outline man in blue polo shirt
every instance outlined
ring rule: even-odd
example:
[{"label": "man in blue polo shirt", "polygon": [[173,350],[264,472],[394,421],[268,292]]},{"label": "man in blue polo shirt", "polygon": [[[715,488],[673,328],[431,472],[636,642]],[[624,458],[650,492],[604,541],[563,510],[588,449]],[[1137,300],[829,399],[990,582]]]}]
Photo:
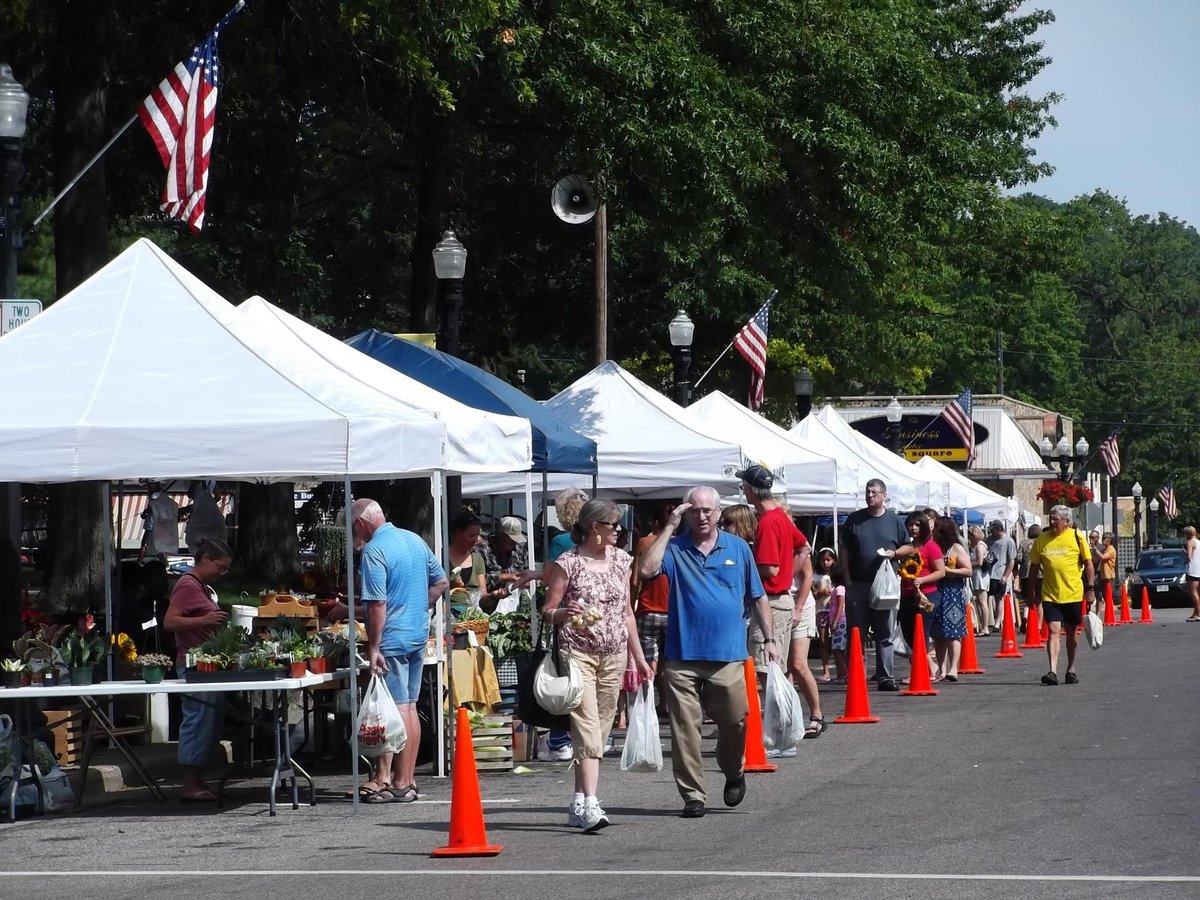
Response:
[{"label": "man in blue polo shirt", "polygon": [[[764,634],[771,634],[771,613],[751,549],[743,539],[718,529],[719,495],[711,486],[692,487],[643,557],[639,570],[643,580],[665,573],[669,587],[664,673],[665,692],[673,737],[673,774],[684,802],[683,818],[699,818],[705,814],[706,789],[701,756],[700,727],[705,713],[717,723],[717,760],[726,778],[723,799],[726,806],[737,806],[744,797],[745,720],[748,706],[743,664],[746,657],[744,610],[749,606]],[[766,653],[771,661],[780,658],[776,645],[769,640]],[[675,535],[686,513],[687,533]]]}]

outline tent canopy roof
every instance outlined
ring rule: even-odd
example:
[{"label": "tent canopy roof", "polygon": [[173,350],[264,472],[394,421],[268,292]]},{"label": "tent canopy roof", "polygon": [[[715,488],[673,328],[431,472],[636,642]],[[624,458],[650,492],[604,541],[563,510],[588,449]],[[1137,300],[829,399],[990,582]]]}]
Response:
[{"label": "tent canopy roof", "polygon": [[349,338],[346,343],[369,356],[470,407],[498,414],[519,416],[528,420],[533,428],[532,469],[538,472],[546,471],[591,474],[596,471],[596,443],[581,435],[562,418],[516,388],[484,370],[449,355],[374,329],[369,329]]}]

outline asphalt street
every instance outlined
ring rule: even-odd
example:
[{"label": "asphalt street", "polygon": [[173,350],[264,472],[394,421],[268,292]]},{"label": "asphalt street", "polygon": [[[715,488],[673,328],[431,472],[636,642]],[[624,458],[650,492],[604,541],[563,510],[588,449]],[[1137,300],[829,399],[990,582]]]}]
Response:
[{"label": "asphalt street", "polygon": [[[505,848],[493,859],[430,859],[429,852],[447,841],[450,784],[425,777],[418,803],[364,806],[356,818],[340,795],[349,781],[326,775],[317,805],[268,817],[261,782],[239,783],[226,810],[152,801],[143,789],[106,796],[79,811],[0,825],[0,898],[261,897],[511,896],[568,898],[866,896],[938,898],[1194,898],[1200,895],[1200,787],[1196,749],[1200,744],[1200,624],[1184,623],[1185,610],[1156,611],[1157,623],[1109,629],[1100,651],[1081,647],[1080,684],[1042,687],[1045,653],[1028,649],[1021,660],[995,660],[996,637],[979,642],[984,674],[938,685],[940,695],[926,698],[870,692],[875,725],[835,725],[771,774],[751,775],[746,801],[733,811],[720,805],[722,779],[709,756],[710,810],[704,819],[684,821],[670,772],[621,774],[615,760],[604,762],[600,794],[614,824],[597,835],[583,835],[565,827],[570,785],[566,764],[530,763],[533,774],[481,777],[488,837]],[[827,719],[842,712],[845,694],[837,687],[822,692]]]}]

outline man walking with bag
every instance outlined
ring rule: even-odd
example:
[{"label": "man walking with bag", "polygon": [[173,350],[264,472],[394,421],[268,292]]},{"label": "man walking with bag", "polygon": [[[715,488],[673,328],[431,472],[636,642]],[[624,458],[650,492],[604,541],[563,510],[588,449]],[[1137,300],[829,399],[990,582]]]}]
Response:
[{"label": "man walking with bag", "polygon": [[[745,719],[749,711],[743,664],[746,658],[744,615],[749,607],[764,634],[771,634],[771,613],[749,544],[740,538],[718,529],[719,495],[713,487],[701,486],[689,490],[685,502],[676,507],[641,561],[639,571],[643,580],[667,574],[669,588],[666,643],[663,676],[673,738],[673,773],[684,804],[682,818],[699,818],[705,814],[706,791],[700,747],[700,726],[705,713],[717,723],[717,759],[726,780],[723,795],[725,806],[734,807],[741,803],[746,789],[744,771]],[[766,642],[768,660],[779,660],[779,652],[773,639]],[[687,532],[676,535],[685,514],[688,522]]]},{"label": "man walking with bag", "polygon": [[403,719],[407,735],[405,746],[398,754],[384,753],[378,757],[375,776],[359,788],[361,798],[368,802],[411,802],[419,798],[415,783],[415,766],[421,731],[416,705],[421,684],[428,634],[430,610],[449,585],[444,570],[424,541],[416,534],[388,523],[377,501],[363,498],[353,501],[349,524],[356,549],[361,549],[362,600],[365,605],[369,663],[374,674],[385,676],[387,687]]},{"label": "man walking with bag", "polygon": [[897,515],[886,507],[886,485],[881,479],[871,479],[866,483],[865,494],[866,507],[851,513],[840,531],[840,560],[847,589],[846,604],[847,624],[849,628],[859,628],[861,637],[865,639],[868,629],[875,644],[876,664],[875,680],[880,691],[898,691],[894,671],[894,653],[891,637],[899,601],[881,600],[872,598],[872,585],[881,565],[890,565],[890,560],[916,553],[903,523]]}]

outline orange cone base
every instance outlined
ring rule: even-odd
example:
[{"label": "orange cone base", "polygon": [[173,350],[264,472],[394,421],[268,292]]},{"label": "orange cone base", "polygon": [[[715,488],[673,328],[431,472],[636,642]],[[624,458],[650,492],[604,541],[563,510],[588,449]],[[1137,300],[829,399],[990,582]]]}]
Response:
[{"label": "orange cone base", "polygon": [[745,765],[743,769],[745,773],[753,774],[770,773],[777,771],[778,765],[767,763],[752,765]]},{"label": "orange cone base", "polygon": [[448,846],[432,850],[431,857],[469,857],[492,856],[498,855],[503,849],[503,845],[476,845],[478,846],[454,847]]},{"label": "orange cone base", "polygon": [[836,717],[833,721],[838,724],[865,724],[878,723],[881,719],[877,716],[868,715],[866,716],[857,716],[849,717],[844,715]]}]

